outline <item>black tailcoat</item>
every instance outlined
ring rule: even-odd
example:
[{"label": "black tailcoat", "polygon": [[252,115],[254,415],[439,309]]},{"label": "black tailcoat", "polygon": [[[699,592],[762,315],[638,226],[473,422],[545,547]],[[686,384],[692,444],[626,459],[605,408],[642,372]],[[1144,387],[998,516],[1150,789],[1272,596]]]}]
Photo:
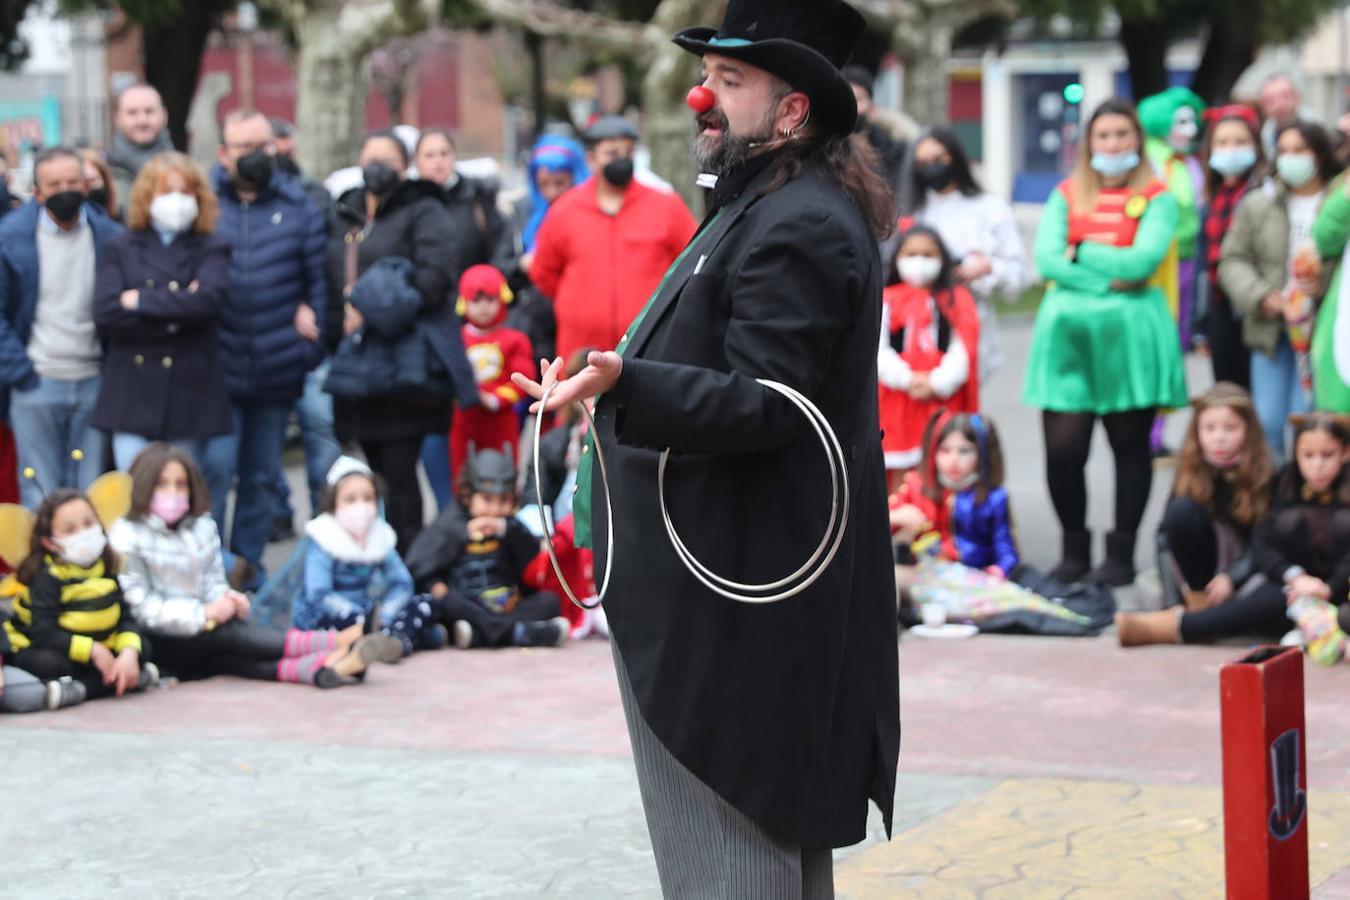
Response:
[{"label": "black tailcoat", "polygon": [[[877,353],[881,315],[881,270],[876,244],[860,213],[837,184],[811,166],[781,188],[760,196],[772,173],[761,158],[737,178],[727,176],[713,197],[723,211],[704,225],[691,250],[670,274],[627,348],[620,382],[598,406],[598,435],[609,462],[616,519],[615,571],[605,608],[644,717],[660,740],[696,776],[779,839],[808,847],[844,846],[864,839],[868,797],[877,802],[890,828],[900,734],[895,591],[877,403]],[[659,449],[673,447],[666,490],[672,517],[690,549],[715,572],[741,582],[775,581],[801,566],[819,542],[829,515],[830,483],[825,451],[799,410],[755,378],[786,382],[810,398],[827,417],[847,456],[852,506],[841,551],[825,575],[804,593],[771,605],[744,605],[707,591],[680,563],[664,530],[656,491]],[[606,524],[598,465],[592,483],[597,575],[606,570]]]}]

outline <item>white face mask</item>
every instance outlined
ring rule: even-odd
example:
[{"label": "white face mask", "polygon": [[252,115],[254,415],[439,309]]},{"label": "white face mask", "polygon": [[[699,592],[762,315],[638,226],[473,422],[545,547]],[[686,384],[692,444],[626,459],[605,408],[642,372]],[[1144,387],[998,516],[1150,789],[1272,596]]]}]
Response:
[{"label": "white face mask", "polygon": [[898,269],[901,279],[907,284],[917,287],[927,287],[933,284],[941,272],[942,264],[940,260],[931,257],[917,256],[903,256],[898,259]]},{"label": "white face mask", "polygon": [[162,194],[154,198],[150,206],[150,214],[153,225],[159,230],[175,234],[182,233],[194,224],[198,216],[199,208],[195,196],[175,192]]},{"label": "white face mask", "polygon": [[377,511],[374,504],[361,502],[347,505],[336,511],[335,517],[341,526],[351,535],[359,540],[364,540],[377,516]]},{"label": "white face mask", "polygon": [[94,525],[82,531],[56,541],[61,551],[61,556],[67,561],[81,568],[90,567],[101,557],[107,545],[106,535],[100,525]]}]

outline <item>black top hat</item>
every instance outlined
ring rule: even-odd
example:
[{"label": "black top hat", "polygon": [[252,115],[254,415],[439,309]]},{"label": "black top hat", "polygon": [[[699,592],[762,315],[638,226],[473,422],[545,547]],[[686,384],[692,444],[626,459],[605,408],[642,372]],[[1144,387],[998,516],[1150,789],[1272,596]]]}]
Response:
[{"label": "black top hat", "polygon": [[770,72],[812,99],[811,119],[840,136],[852,132],[858,115],[852,88],[840,73],[866,23],[859,13],[842,0],[731,0],[720,29],[701,27],[688,28],[672,38],[677,45],[700,56],[710,52],[737,59]]}]

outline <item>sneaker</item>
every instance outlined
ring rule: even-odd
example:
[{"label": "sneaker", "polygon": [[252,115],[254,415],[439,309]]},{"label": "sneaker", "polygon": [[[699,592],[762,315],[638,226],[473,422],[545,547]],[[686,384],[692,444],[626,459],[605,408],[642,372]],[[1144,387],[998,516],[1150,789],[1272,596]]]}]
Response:
[{"label": "sneaker", "polygon": [[455,646],[460,649],[468,649],[472,647],[474,642],[474,635],[472,627],[467,620],[459,620],[454,623],[453,636],[453,641]]},{"label": "sneaker", "polygon": [[565,619],[559,617],[548,621],[524,622],[516,623],[513,635],[513,645],[519,647],[559,647],[565,643],[569,629]]},{"label": "sneaker", "polygon": [[435,623],[422,629],[419,633],[420,645],[420,650],[439,650],[449,645],[450,637],[448,630],[443,624]]},{"label": "sneaker", "polygon": [[45,709],[53,710],[76,705],[85,701],[87,697],[87,688],[83,683],[75,680],[69,676],[64,676],[46,684]]},{"label": "sneaker", "polygon": [[348,677],[340,675],[331,667],[322,667],[315,673],[313,681],[314,685],[322,689],[332,689],[359,683],[362,679],[358,677]]},{"label": "sneaker", "polygon": [[378,662],[388,664],[398,663],[405,655],[405,646],[399,639],[384,633],[364,635],[353,647],[366,663]]},{"label": "sneaker", "polygon": [[[589,612],[591,612],[592,633],[607,640],[610,636],[610,630],[608,625],[607,616],[602,606],[597,606]],[[595,597],[588,598],[588,602],[594,601]]]},{"label": "sneaker", "polygon": [[140,667],[140,675],[135,690],[145,690],[159,685],[161,681],[161,677],[158,667],[152,662],[143,662]]}]

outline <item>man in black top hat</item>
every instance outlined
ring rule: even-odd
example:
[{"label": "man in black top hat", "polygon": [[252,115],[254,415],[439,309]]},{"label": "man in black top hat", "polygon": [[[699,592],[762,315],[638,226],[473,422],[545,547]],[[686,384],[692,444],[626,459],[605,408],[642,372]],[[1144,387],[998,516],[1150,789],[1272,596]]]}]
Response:
[{"label": "man in black top hat", "polygon": [[[831,0],[732,0],[721,28],[688,28],[675,43],[703,57],[705,82],[694,150],[706,173],[717,177],[707,218],[614,352],[592,352],[586,369],[554,390],[550,407],[598,395],[596,437],[606,458],[615,518],[613,557],[607,558],[606,515],[603,483],[590,477],[594,451],[583,451],[574,513],[579,540],[595,528],[596,576],[614,567],[606,604],[641,789],[663,891],[669,897],[832,897],[831,849],[863,840],[870,797],[890,828],[899,739],[895,594],[876,394],[882,275],[875,243],[892,218],[889,195],[862,136],[854,134],[856,100],[840,72],[864,23],[851,6]],[[843,445],[851,504],[840,552],[821,578],[804,591],[774,604],[742,604],[707,590],[680,561],[664,528],[657,475],[660,450],[670,447],[665,506],[692,553],[715,573],[740,582],[772,582],[812,555],[830,513],[831,482],[818,437],[786,398],[756,382],[761,378],[789,384],[816,403]],[[543,386],[518,376],[517,383],[538,398]],[[563,366],[557,359],[541,379],[552,385]]]}]

